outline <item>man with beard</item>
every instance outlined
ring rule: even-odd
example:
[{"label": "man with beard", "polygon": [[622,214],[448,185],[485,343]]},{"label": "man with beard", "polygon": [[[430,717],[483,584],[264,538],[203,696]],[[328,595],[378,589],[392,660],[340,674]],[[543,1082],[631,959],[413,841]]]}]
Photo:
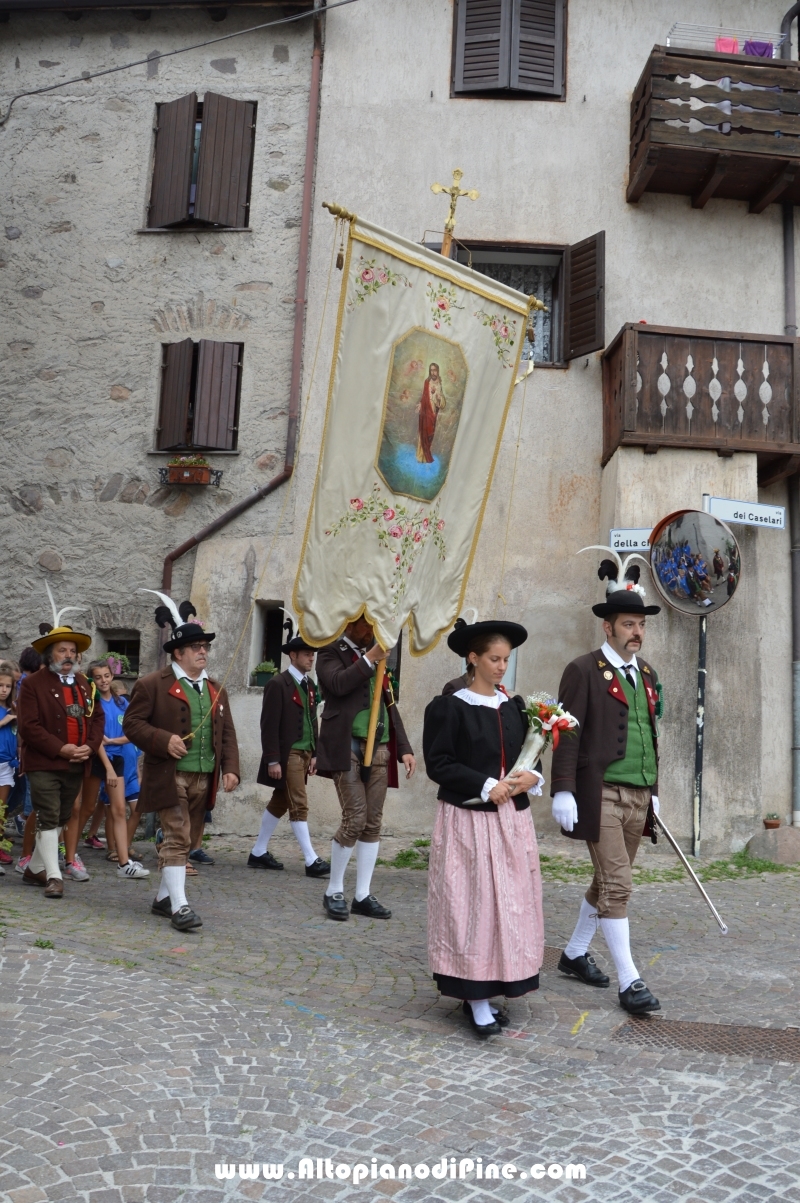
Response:
[{"label": "man with beard", "polygon": [[633,1015],[660,1010],[660,1005],[640,977],[631,955],[627,907],[632,888],[632,866],[642,835],[650,830],[651,813],[659,814],[656,709],[659,702],[656,671],[638,656],[644,639],[646,616],[659,613],[661,607],[645,605],[640,591],[618,589],[607,594],[606,602],[593,606],[593,613],[602,618],[605,641],[600,649],[571,661],[563,672],[558,701],[581,723],[572,738],[562,738],[552,756],[552,816],[571,839],[585,839],[594,865],[594,878],[583,900],[576,928],[559,961],[559,970],[592,986],[607,987],[610,983],[587,950],[599,923],[618,973],[620,1006]]},{"label": "man with beard", "polygon": [[44,666],[22,679],[18,703],[18,725],[22,754],[22,768],[28,777],[36,820],[35,848],[22,877],[27,884],[43,886],[45,898],[63,897],[63,882],[58,857],[59,830],[69,821],[75,800],[89,771],[92,756],[97,754],[103,739],[105,721],[102,706],[96,704],[94,689],[77,669],[80,654],[91,645],[91,637],[59,624],[60,613],[54,626],[40,625],[41,638],[33,641],[33,648],[43,656]]}]

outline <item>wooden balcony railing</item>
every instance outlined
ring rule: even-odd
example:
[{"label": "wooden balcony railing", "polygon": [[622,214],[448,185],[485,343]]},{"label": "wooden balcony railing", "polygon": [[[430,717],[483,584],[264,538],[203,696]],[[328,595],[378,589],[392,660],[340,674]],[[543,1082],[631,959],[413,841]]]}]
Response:
[{"label": "wooden balcony railing", "polygon": [[603,353],[603,465],[620,446],[642,446],[652,454],[663,448],[713,449],[725,457],[739,451],[758,453],[759,482],[764,486],[800,470],[800,343],[794,338],[674,328],[628,323],[621,330]]},{"label": "wooden balcony railing", "polygon": [[655,46],[633,95],[631,110],[631,135],[628,201],[635,204],[646,191],[690,196],[694,208],[702,208],[712,196],[749,202],[751,212],[759,213],[775,200],[800,202],[800,63]]}]

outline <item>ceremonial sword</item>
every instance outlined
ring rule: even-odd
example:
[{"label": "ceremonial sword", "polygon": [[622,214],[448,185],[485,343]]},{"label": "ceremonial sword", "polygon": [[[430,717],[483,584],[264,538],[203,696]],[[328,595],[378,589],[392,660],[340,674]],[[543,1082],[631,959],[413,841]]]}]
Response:
[{"label": "ceremonial sword", "polygon": [[722,933],[727,934],[729,929],[719,914],[683,852],[661,818],[653,813],[652,816],[673,848],[713,915]]}]

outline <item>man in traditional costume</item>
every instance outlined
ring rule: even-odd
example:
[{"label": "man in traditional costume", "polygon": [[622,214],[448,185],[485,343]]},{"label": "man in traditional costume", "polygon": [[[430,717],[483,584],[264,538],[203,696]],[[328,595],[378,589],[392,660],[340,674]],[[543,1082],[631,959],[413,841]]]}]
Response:
[{"label": "man in traditional costume", "polygon": [[383,809],[387,787],[398,787],[397,762],[404,763],[407,780],[415,773],[416,761],[388,682],[384,679],[372,764],[366,781],[361,778],[375,679],[375,666],[386,654],[374,640],[372,625],[363,617],[349,624],[341,639],[320,649],[317,658],[317,675],[326,705],[321,718],[316,760],[317,775],[333,778],[342,813],[341,823],[331,842],[330,879],[322,904],[331,920],[348,920],[348,908],[344,893],[344,873],[355,846],[357,878],[351,913],[387,920],[392,914],[370,892],[372,875],[378,854]]},{"label": "man in traditional costume", "polygon": [[660,613],[659,606],[646,606],[640,588],[618,589],[611,580],[606,601],[591,608],[603,621],[605,640],[602,647],[569,663],[564,671],[559,690],[559,701],[581,724],[573,737],[561,739],[552,756],[552,816],[570,838],[586,840],[596,872],[583,900],[576,928],[559,961],[559,970],[592,986],[607,987],[610,983],[589,953],[589,946],[599,923],[617,970],[620,1006],[633,1015],[660,1010],[660,1005],[640,976],[631,956],[627,905],[632,889],[632,865],[643,834],[650,832],[650,810],[658,815],[657,674],[639,655],[644,637],[646,616]]},{"label": "man in traditional costume", "polygon": [[158,850],[161,885],[151,908],[153,913],[170,919],[176,930],[186,931],[202,926],[202,921],[188,904],[185,892],[186,866],[190,850],[198,844],[207,811],[213,808],[220,779],[227,793],[239,785],[240,773],[237,739],[226,691],[206,673],[208,654],[215,635],[189,619],[197,612],[188,600],[178,607],[166,594],[157,593],[164,603],[156,608],[156,620],[161,628],[169,624],[173,633],[163,646],[171,656],[171,665],[137,680],[123,720],[123,733],[145,753],[139,806],[142,811],[158,811],[164,838]]},{"label": "man in traditional costume", "polygon": [[438,364],[430,363],[428,376],[424,383],[422,395],[418,408],[418,438],[416,458],[419,463],[433,463],[434,459],[432,447],[439,412],[446,407],[446,403]]},{"label": "man in traditional costume", "polygon": [[97,754],[103,740],[105,717],[102,707],[95,700],[95,689],[78,669],[80,654],[91,646],[91,637],[59,623],[65,609],[55,613],[55,625],[40,624],[41,637],[31,643],[44,659],[43,667],[22,679],[18,701],[17,718],[21,749],[21,769],[28,777],[36,820],[35,848],[23,875],[25,883],[44,887],[44,897],[62,898],[63,882],[58,857],[59,831],[70,819],[75,801],[90,770],[92,756]]},{"label": "man in traditional costume", "polygon": [[291,827],[304,856],[306,877],[322,878],[330,874],[330,864],[317,855],[311,842],[308,826],[307,778],[316,772],[315,752],[318,737],[317,696],[315,685],[309,674],[314,667],[315,650],[299,636],[292,637],[292,622],[288,619],[289,637],[282,650],[291,660],[288,669],[272,677],[264,689],[261,719],[262,758],[257,778],[258,784],[274,786],[274,792],[262,818],[259,835],[247,861],[249,867],[281,871],[285,866],[268,851],[268,842],[283,815],[288,811]]}]

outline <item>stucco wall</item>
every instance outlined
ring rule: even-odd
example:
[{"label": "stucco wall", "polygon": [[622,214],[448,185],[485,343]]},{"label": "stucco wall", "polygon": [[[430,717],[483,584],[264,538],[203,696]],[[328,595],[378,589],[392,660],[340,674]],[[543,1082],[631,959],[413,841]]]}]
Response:
[{"label": "stucco wall", "polygon": [[[781,213],[776,205],[754,218],[744,204],[711,200],[703,211],[691,210],[689,199],[647,194],[636,207],[626,204],[630,96],[654,43],[663,43],[672,20],[779,27],[781,4],[680,4],[668,12],[659,4],[570,0],[567,102],[451,100],[449,86],[452,4],[447,0],[408,0],[400,5],[356,5],[328,18],[316,192],[414,239],[442,227],[446,202],[429,191],[433,180],[447,182],[455,165],[464,168],[464,186],[480,189],[480,200],[459,206],[457,232],[462,238],[564,244],[606,230],[606,340],[630,320],[696,328],[783,332]],[[755,498],[755,460],[744,455],[727,462],[703,453],[628,453],[624,482],[601,471],[601,366],[598,354],[573,362],[568,370],[538,369],[512,405],[466,601],[485,617],[500,611],[525,623],[531,634],[519,657],[518,688],[556,688],[564,664],[600,640],[599,625],[588,610],[601,595],[593,556],[574,556],[585,544],[607,541],[611,519],[645,525],[680,505],[700,505],[703,490]],[[720,852],[743,846],[763,810],[789,811],[788,537],[740,529],[745,574],[739,596],[710,623],[704,848]],[[646,650],[666,677],[668,705],[664,736],[664,803],[678,833],[687,840],[691,829],[696,629],[676,615],[654,621]],[[305,385],[311,396],[289,511],[302,529],[319,449],[338,276],[323,319],[334,222],[316,205]],[[413,741],[419,747],[424,705],[458,667],[442,645],[425,658],[404,662],[401,707]],[[395,830],[421,831],[431,826],[435,788],[421,776],[389,799],[386,822]],[[289,597],[298,548],[297,535],[275,541],[262,597]],[[220,604],[226,587],[218,556],[210,546],[199,552],[195,580],[215,580]],[[232,565],[253,545],[258,574],[270,539],[250,543],[237,532],[225,540]],[[322,351],[313,383],[309,363],[321,329]],[[536,824],[550,830],[547,803],[535,805]],[[764,500],[784,497],[779,485]]]}]

